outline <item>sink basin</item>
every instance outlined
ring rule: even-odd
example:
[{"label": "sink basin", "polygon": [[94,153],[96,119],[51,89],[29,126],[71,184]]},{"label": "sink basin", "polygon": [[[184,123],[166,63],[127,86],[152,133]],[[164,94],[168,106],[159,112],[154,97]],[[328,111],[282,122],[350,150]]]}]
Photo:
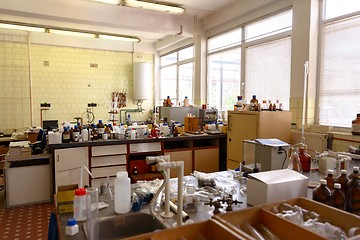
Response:
[{"label": "sink basin", "polygon": [[[111,216],[107,217],[101,217],[98,219],[99,229],[99,239],[106,240],[115,239],[119,239],[133,236],[158,230],[165,229],[166,227],[162,222],[155,218],[149,213],[132,213],[128,214]],[[84,224],[84,229],[86,234],[86,224]]]}]

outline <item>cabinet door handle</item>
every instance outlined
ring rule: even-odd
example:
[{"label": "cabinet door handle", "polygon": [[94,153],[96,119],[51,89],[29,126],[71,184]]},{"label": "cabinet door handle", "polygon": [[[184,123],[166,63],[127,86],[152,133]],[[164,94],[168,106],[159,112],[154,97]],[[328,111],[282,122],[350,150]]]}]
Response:
[{"label": "cabinet door handle", "polygon": [[231,138],[229,138],[230,143],[231,142]]},{"label": "cabinet door handle", "polygon": [[232,126],[231,120],[231,116],[229,113],[228,118],[228,131],[231,131],[231,126],[232,128],[231,124]]},{"label": "cabinet door handle", "polygon": [[56,161],[59,162],[59,155],[56,155]]}]

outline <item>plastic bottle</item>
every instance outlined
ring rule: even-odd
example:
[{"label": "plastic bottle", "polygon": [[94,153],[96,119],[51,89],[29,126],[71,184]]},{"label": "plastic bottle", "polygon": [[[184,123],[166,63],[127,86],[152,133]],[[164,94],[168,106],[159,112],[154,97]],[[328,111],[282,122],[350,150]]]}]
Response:
[{"label": "plastic bottle", "polygon": [[335,180],[335,182],[340,184],[341,186],[341,190],[346,196],[346,184],[347,184],[349,180],[347,176],[347,170],[342,168],[341,173]]},{"label": "plastic bottle", "polygon": [[244,107],[243,98],[242,96],[237,96],[237,101],[235,107],[236,105],[236,109],[233,110],[237,110],[239,111],[243,110]]},{"label": "plastic bottle", "polygon": [[65,229],[65,234],[69,236],[73,236],[79,232],[79,228],[77,224],[77,221],[73,218],[69,218],[71,219],[68,219],[66,228]]},{"label": "plastic bottle", "polygon": [[79,188],[75,190],[75,194],[73,202],[74,206],[74,219],[76,219],[76,221],[82,221],[86,220],[86,189],[84,188]]},{"label": "plastic bottle", "polygon": [[335,183],[334,186],[334,188],[332,192],[332,198],[331,196],[332,202],[332,206],[339,209],[344,210],[345,210],[346,202],[345,196],[343,192],[341,190],[341,184],[337,183]]},{"label": "plastic bottle", "polygon": [[136,130],[133,128],[132,127],[131,134],[131,139],[136,139]]},{"label": "plastic bottle", "polygon": [[358,179],[359,173],[359,167],[354,166],[353,169],[352,177],[349,181],[346,186],[347,190],[346,199],[347,203],[346,208],[347,206],[347,211],[355,214],[360,215],[360,184]]},{"label": "plastic bottle", "polygon": [[310,172],[311,162],[311,157],[305,150],[305,148],[300,148],[300,151],[299,156],[303,172]]},{"label": "plastic bottle", "polygon": [[131,193],[130,178],[128,178],[128,173],[124,171],[122,172],[117,172],[116,177],[114,181],[114,198],[115,212],[120,214],[129,212],[131,208]]},{"label": "plastic bottle", "polygon": [[77,125],[74,126],[73,134],[73,138],[74,142],[79,142],[80,134],[80,130],[79,130]]},{"label": "plastic bottle", "polygon": [[87,128],[85,127],[84,126],[81,132],[81,135],[82,141],[86,142],[89,141],[89,132]]},{"label": "plastic bottle", "polygon": [[320,182],[320,186],[319,186],[313,190],[313,200],[331,206],[331,191],[327,186],[327,182],[325,179],[321,179]]},{"label": "plastic bottle", "polygon": [[351,131],[353,135],[360,135],[360,114],[357,114],[357,118],[356,119],[352,121],[352,127]]},{"label": "plastic bottle", "polygon": [[334,178],[334,171],[330,169],[327,172],[327,177],[326,175],[325,179],[327,182],[327,187],[331,190],[333,190],[334,186],[335,179]]},{"label": "plastic bottle", "polygon": [[184,107],[189,107],[190,105],[189,104],[189,100],[187,96],[185,96],[184,103]]}]

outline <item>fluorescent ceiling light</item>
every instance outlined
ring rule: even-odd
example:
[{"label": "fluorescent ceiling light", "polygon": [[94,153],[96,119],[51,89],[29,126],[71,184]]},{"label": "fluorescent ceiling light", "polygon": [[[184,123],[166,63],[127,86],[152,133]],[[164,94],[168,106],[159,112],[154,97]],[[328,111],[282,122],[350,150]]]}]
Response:
[{"label": "fluorescent ceiling light", "polygon": [[121,36],[109,35],[103,34],[99,34],[98,37],[99,38],[101,39],[114,40],[126,41],[133,42],[137,43],[140,42],[140,39],[135,37]]},{"label": "fluorescent ceiling light", "polygon": [[135,0],[125,0],[124,5],[125,6],[150,10],[158,11],[175,14],[183,14],[185,11],[185,9],[181,7],[169,5],[164,3],[156,2],[145,1]]},{"label": "fluorescent ceiling light", "polygon": [[109,4],[116,5],[120,5],[122,2],[122,0],[95,0],[93,1]]},{"label": "fluorescent ceiling light", "polygon": [[31,32],[44,32],[47,30],[44,28],[40,27],[26,26],[14,24],[0,23],[0,28],[13,29],[26,31]]},{"label": "fluorescent ceiling light", "polygon": [[95,38],[96,35],[92,33],[79,32],[75,31],[67,30],[51,29],[49,29],[49,33],[64,35],[75,36],[84,37]]}]

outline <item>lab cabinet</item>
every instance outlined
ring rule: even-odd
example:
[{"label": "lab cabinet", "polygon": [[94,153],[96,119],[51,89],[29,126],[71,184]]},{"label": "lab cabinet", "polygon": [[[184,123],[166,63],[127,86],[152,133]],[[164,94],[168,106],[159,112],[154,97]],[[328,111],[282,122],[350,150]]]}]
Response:
[{"label": "lab cabinet", "polygon": [[[88,147],[75,147],[77,148],[57,149],[54,151],[55,171],[55,192],[57,192],[59,186],[69,185],[74,184],[78,184],[80,187],[81,170],[82,166],[89,167],[88,160],[89,160]],[[89,176],[85,170],[84,172],[82,182],[83,185],[89,185]]]},{"label": "lab cabinet", "polygon": [[244,111],[228,111],[228,121],[227,144],[227,168],[231,169],[235,169],[243,159],[243,140],[252,140],[260,138],[276,138],[288,143],[290,142],[291,120],[291,112],[287,111],[260,111],[256,112]]},{"label": "lab cabinet", "polygon": [[[184,175],[186,176],[191,174],[193,170],[192,162],[192,158],[193,152],[190,148],[190,150],[186,150],[170,151],[165,151],[164,155],[169,155],[170,157],[170,161],[183,161],[184,163]],[[171,178],[178,177],[177,169],[171,169],[170,174],[170,176]]]},{"label": "lab cabinet", "polygon": [[91,162],[90,160],[91,166],[90,170],[94,178],[95,179],[91,179],[91,187],[99,187],[102,183],[106,183],[107,177],[111,178],[109,180],[110,185],[113,185],[113,181],[115,177],[117,172],[122,171],[127,171],[127,144],[113,144],[115,145],[103,146],[92,146],[91,149]]},{"label": "lab cabinet", "polygon": [[194,150],[194,170],[202,172],[210,173],[211,172],[215,172],[219,171],[219,148],[216,147],[212,148],[200,149]]}]

